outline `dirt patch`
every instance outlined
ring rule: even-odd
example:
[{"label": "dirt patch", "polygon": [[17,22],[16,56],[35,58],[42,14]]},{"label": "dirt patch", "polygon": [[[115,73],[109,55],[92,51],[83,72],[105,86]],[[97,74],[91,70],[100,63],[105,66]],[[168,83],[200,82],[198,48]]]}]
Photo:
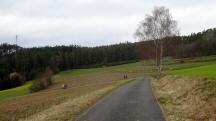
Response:
[{"label": "dirt patch", "polygon": [[215,92],[216,87],[211,85],[216,85],[216,80],[210,80],[206,78],[196,77],[190,77],[170,76],[166,76],[159,80],[155,80],[152,82],[155,93],[158,100],[162,107],[165,114],[166,114],[167,118],[168,121],[216,121],[216,95],[215,97],[216,90]]}]

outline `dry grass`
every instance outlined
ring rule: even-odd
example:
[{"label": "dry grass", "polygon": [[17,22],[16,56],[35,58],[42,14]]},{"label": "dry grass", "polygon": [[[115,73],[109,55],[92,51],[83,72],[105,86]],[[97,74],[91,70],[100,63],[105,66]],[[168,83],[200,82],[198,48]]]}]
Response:
[{"label": "dry grass", "polygon": [[162,79],[153,81],[153,85],[156,95],[157,98],[162,106],[165,113],[167,117],[168,121],[216,121],[216,99],[215,95],[208,95],[211,94],[215,94],[215,88],[211,90],[209,90],[208,86],[203,85],[203,83],[207,82],[212,84],[216,84],[214,80],[209,81],[209,80],[205,78],[189,77],[169,76],[167,76],[163,78]]},{"label": "dry grass", "polygon": [[76,118],[78,114],[91,105],[97,100],[107,93],[120,86],[121,85],[126,83],[130,81],[128,80],[125,80],[117,82],[114,84],[96,91],[90,93],[79,97],[77,98],[72,98],[58,105],[53,106],[39,113],[20,121],[63,121],[72,120],[72,121]]},{"label": "dry grass", "polygon": [[[103,83],[110,83],[112,81],[122,80],[125,73],[121,72],[98,72],[98,73],[82,75],[78,76],[74,76],[70,77],[60,76],[59,78],[57,75],[55,79],[57,83],[51,87],[50,86],[51,91],[52,89],[56,89],[61,88],[61,85],[65,83],[66,83],[73,87],[77,87],[89,85],[93,85]],[[130,78],[134,78],[138,76],[143,75],[143,71],[142,73],[128,73],[128,77]],[[59,80],[61,81],[58,81]]]},{"label": "dry grass", "polygon": [[[24,119],[29,117],[33,115],[33,114],[37,114],[52,107],[63,103],[69,100],[71,100],[79,97],[105,88],[110,86],[115,85],[120,81],[117,80],[122,80],[123,74],[124,73],[118,73],[106,72],[104,73],[95,73],[86,75],[74,76],[70,77],[58,76],[55,79],[55,84],[48,89],[37,93],[24,96],[20,97],[13,98],[1,101],[0,102],[0,121],[16,121],[20,119]],[[61,85],[64,83],[68,83],[71,87],[67,89],[61,89]],[[143,74],[141,73],[133,73],[129,74],[130,79],[138,76]]]},{"label": "dry grass", "polygon": [[[107,89],[109,87],[115,85],[120,82],[117,80],[122,80],[125,73],[127,73],[129,78],[134,78],[146,74],[152,74],[155,70],[153,66],[153,62],[148,61],[140,62],[110,67],[87,69],[70,70],[59,74],[55,76],[55,80],[54,85],[43,91],[37,92],[37,93],[24,96],[7,99],[0,101],[0,121],[16,121],[20,119],[30,119],[30,117],[40,116],[44,117],[40,113],[45,113],[48,115],[54,115],[51,113],[47,113],[51,109],[59,109],[59,111],[67,111],[64,113],[60,116],[61,118],[64,114],[67,120],[67,112],[68,108],[58,108],[66,105],[74,105],[70,103],[73,103],[75,99],[78,100],[82,97],[89,98],[92,100],[96,99],[97,101],[97,96],[85,97],[89,94],[96,94],[100,95],[99,90]],[[162,93],[160,100],[169,106],[168,101],[174,103],[169,105],[174,107],[173,108],[174,111],[172,115],[172,109],[167,109],[167,111],[170,111],[170,116],[174,115],[178,115],[178,110],[174,110],[176,104],[174,96],[171,98],[169,97],[176,93],[173,93],[171,92],[178,88],[171,88],[173,87],[177,87],[173,84],[177,83],[176,81],[172,84],[163,85],[166,81],[157,83],[157,87],[163,89],[163,90],[158,93],[161,94]],[[183,64],[179,63],[174,60],[168,60],[164,63],[166,63],[165,67],[172,70],[192,67],[193,66],[207,65],[210,63],[215,63],[215,61],[207,62],[198,62],[190,63],[186,60]],[[186,90],[184,89],[187,86],[182,83],[181,83],[178,91],[179,95],[183,95]],[[65,89],[61,89],[61,84],[67,83],[72,88]],[[189,92],[189,90],[194,86],[186,80],[185,84],[189,84],[187,88]],[[208,85],[211,89],[215,87],[210,85],[212,83],[203,83],[205,84],[200,84],[202,89],[202,85]],[[72,117],[77,117],[78,113],[71,114],[69,113]],[[84,106],[88,107],[89,106],[88,102],[85,102]],[[179,96],[180,102],[185,98]],[[216,92],[207,94],[210,96]],[[202,92],[202,94],[206,94],[206,92]],[[169,88],[174,90],[169,91]],[[167,92],[172,93],[167,95]],[[50,119],[46,115],[45,119],[46,118]],[[194,99],[189,97],[188,97],[188,99]],[[181,117],[182,115],[180,112],[179,114]],[[189,116],[186,113],[185,116]],[[60,120],[57,117],[56,120]],[[74,108],[73,110],[78,110]],[[55,111],[52,110],[54,114]],[[182,94],[179,93],[182,91]],[[178,105],[181,106],[181,104]]]}]

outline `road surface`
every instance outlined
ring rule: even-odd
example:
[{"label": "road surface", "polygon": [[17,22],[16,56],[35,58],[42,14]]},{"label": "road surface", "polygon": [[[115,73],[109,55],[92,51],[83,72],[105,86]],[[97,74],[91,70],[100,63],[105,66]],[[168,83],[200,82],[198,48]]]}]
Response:
[{"label": "road surface", "polygon": [[88,110],[82,114],[81,115],[78,119],[77,121],[165,121],[165,119],[158,104],[157,103],[153,94],[150,81],[147,76],[136,80],[118,89],[111,94],[107,96],[101,100]]}]

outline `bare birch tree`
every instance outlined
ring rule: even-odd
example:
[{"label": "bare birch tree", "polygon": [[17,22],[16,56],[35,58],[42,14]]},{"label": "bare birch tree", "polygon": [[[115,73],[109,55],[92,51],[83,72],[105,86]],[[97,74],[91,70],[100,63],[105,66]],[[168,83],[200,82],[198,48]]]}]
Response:
[{"label": "bare birch tree", "polygon": [[155,49],[155,58],[156,66],[158,67],[158,71],[161,72],[162,70],[162,64],[163,50],[164,48],[163,43],[164,45],[163,40],[164,40],[168,37],[179,35],[179,31],[177,27],[177,21],[173,20],[172,17],[172,16],[167,8],[163,7],[155,7],[153,11],[152,10],[152,15],[146,15],[145,19],[144,20],[140,22],[140,24],[137,29],[135,35],[135,37],[139,39],[139,41],[152,40],[154,41]]}]

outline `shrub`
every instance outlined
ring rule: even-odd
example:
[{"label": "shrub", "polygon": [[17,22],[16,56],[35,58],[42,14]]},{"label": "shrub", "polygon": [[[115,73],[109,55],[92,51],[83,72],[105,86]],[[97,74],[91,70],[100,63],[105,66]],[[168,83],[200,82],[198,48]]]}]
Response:
[{"label": "shrub", "polygon": [[36,92],[47,88],[51,85],[53,84],[53,78],[52,80],[53,72],[50,68],[47,68],[43,74],[41,75],[39,79],[34,80],[31,86],[30,87],[30,92]]},{"label": "shrub", "polygon": [[22,85],[25,81],[25,78],[20,74],[16,72],[14,72],[10,74],[9,77],[11,87],[14,87]]}]

